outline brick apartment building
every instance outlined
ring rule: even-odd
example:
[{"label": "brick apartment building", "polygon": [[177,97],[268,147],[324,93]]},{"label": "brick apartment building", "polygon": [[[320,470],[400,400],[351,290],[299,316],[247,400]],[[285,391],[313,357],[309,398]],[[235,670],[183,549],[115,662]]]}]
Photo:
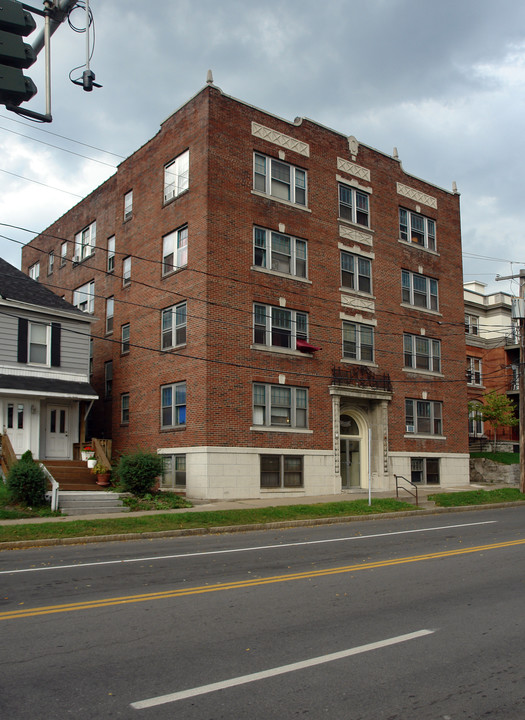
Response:
[{"label": "brick apartment building", "polygon": [[[484,395],[492,391],[501,394],[507,394],[514,404],[516,417],[519,417],[519,325],[512,318],[512,295],[502,292],[486,293],[486,285],[478,281],[473,281],[464,284],[468,401],[474,403],[482,403]],[[469,444],[474,449],[486,449],[489,440],[493,440],[494,431],[490,424],[482,421],[476,410],[472,409],[469,414]],[[499,428],[497,435],[498,444],[503,449],[513,450],[519,446],[519,430],[516,426]]]},{"label": "brick apartment building", "polygon": [[92,436],[112,437],[116,453],[142,447],[167,456],[166,487],[186,485],[189,497],[236,498],[284,493],[319,494],[359,488],[391,489],[395,473],[422,483],[461,484],[469,478],[459,196],[405,173],[397,156],[385,154],[303,117],[289,122],[224,94],[210,82],[163,123],[158,134],[128,158],[108,180],[23,249],[23,269],[97,319],[93,327],[92,383],[101,398],[91,413]]}]

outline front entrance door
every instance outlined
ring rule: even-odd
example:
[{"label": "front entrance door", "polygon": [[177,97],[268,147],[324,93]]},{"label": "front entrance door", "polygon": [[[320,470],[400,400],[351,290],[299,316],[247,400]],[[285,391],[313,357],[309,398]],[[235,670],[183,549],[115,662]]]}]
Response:
[{"label": "front entrance door", "polygon": [[30,431],[30,425],[29,406],[25,402],[11,401],[7,401],[5,405],[5,416],[4,425],[15,453],[19,458],[29,447]]},{"label": "front entrance door", "polygon": [[341,468],[342,488],[347,489],[360,487],[360,443],[359,439],[342,438],[340,441],[340,456]]},{"label": "front entrance door", "polygon": [[49,405],[47,409],[46,438],[46,457],[56,459],[69,458],[69,410],[68,406]]}]

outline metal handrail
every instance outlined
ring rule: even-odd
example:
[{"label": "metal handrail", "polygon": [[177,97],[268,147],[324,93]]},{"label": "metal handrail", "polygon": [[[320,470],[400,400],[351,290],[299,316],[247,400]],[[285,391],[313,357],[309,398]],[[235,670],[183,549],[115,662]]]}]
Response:
[{"label": "metal handrail", "polygon": [[[399,490],[403,490],[415,498],[416,502],[416,506],[418,506],[418,486],[413,482],[409,480],[403,476],[398,475],[394,475],[396,482],[396,499],[399,499]],[[410,489],[399,484],[398,480],[403,480],[414,488],[415,492],[411,491]]]},{"label": "metal handrail", "polygon": [[40,468],[43,470],[44,474],[50,482],[52,487],[51,494],[51,511],[58,511],[59,499],[59,484],[54,478],[47,468],[41,463],[39,463]]}]

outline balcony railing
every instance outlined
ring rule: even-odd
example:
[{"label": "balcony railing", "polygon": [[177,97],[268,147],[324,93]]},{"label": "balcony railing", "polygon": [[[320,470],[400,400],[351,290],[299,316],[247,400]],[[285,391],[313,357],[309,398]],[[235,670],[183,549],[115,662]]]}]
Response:
[{"label": "balcony railing", "polygon": [[388,373],[375,373],[366,366],[356,366],[358,365],[347,368],[337,367],[332,367],[332,385],[342,385],[365,388],[371,388],[385,391],[392,392],[392,384]]}]

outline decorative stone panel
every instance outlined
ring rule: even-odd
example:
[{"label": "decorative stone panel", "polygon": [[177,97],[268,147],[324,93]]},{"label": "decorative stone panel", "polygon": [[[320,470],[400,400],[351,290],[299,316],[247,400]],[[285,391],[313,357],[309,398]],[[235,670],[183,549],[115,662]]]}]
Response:
[{"label": "decorative stone panel", "polygon": [[365,181],[370,182],[370,171],[366,168],[349,161],[339,157],[337,159],[337,168],[338,170],[354,176]]},{"label": "decorative stone panel", "polygon": [[343,295],[341,297],[341,306],[344,308],[348,308],[350,309],[373,313],[375,312],[375,305],[374,300],[367,298],[359,296]]},{"label": "decorative stone panel", "polygon": [[252,121],[252,135],[277,145],[281,147],[307,157],[310,157],[310,151],[309,144],[298,140],[282,133]]},{"label": "decorative stone panel", "polygon": [[410,187],[398,182],[397,185],[397,193],[414,201],[420,203],[424,204],[437,210],[437,199],[416,189]]},{"label": "decorative stone panel", "polygon": [[339,226],[339,236],[347,240],[373,246],[373,240],[372,235],[358,230],[352,227],[341,224]]}]

